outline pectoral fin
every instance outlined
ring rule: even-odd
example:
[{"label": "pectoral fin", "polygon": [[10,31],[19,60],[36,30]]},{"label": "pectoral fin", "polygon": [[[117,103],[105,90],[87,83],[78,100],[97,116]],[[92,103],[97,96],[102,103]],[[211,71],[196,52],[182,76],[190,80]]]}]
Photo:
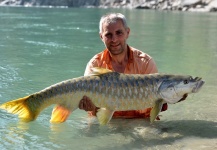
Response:
[{"label": "pectoral fin", "polygon": [[156,102],[150,113],[150,122],[153,123],[160,111],[161,111],[163,103],[163,99],[161,99],[157,101]]},{"label": "pectoral fin", "polygon": [[96,115],[97,115],[98,120],[101,125],[104,125],[108,123],[111,119],[114,112],[113,110],[110,110],[106,108],[100,108],[97,113]]}]

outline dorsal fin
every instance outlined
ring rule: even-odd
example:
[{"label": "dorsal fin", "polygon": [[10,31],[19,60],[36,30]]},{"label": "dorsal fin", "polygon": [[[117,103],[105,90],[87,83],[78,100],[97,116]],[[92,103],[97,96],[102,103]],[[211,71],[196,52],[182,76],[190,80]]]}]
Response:
[{"label": "dorsal fin", "polygon": [[93,67],[95,68],[91,68],[92,72],[90,75],[98,75],[107,73],[112,72],[114,71],[108,69],[97,67]]}]

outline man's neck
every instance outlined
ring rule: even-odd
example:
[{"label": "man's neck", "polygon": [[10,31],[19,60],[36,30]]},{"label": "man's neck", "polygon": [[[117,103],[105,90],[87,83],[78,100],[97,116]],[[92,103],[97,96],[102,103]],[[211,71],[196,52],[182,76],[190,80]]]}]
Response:
[{"label": "man's neck", "polygon": [[128,62],[128,50],[125,50],[124,52],[118,55],[110,55],[111,57],[111,62],[113,69],[117,72],[123,73]]}]

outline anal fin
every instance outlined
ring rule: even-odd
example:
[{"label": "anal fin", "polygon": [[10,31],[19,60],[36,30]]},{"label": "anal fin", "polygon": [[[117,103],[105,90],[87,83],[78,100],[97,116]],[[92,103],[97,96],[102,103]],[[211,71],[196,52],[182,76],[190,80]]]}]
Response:
[{"label": "anal fin", "polygon": [[100,108],[97,113],[96,115],[100,124],[103,125],[107,124],[111,119],[113,115],[114,111],[112,110],[110,110],[106,108]]},{"label": "anal fin", "polygon": [[65,122],[71,113],[71,111],[65,107],[64,107],[60,105],[56,105],[58,106],[54,107],[54,109],[53,109],[51,118],[50,122],[53,123],[60,123]]},{"label": "anal fin", "polygon": [[155,104],[150,113],[150,121],[152,124],[160,112],[163,105],[163,99],[158,99],[160,100],[157,100]]}]

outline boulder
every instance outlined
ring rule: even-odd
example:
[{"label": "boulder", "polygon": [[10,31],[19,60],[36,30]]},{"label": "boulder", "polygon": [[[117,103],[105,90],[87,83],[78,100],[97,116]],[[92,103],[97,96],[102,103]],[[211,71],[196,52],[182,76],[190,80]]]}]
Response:
[{"label": "boulder", "polygon": [[207,8],[208,6],[209,11],[213,12],[217,12],[217,0],[213,0],[208,4]]},{"label": "boulder", "polygon": [[200,12],[206,11],[204,12],[211,11],[217,11],[217,0],[0,0],[0,6],[14,6],[18,5],[25,6],[39,6],[60,7],[85,7],[90,8],[90,7],[111,8],[128,8],[147,9],[170,10],[187,11],[202,11]]},{"label": "boulder", "polygon": [[182,0],[181,4],[183,5],[181,6],[194,6],[201,3],[201,0]]}]

